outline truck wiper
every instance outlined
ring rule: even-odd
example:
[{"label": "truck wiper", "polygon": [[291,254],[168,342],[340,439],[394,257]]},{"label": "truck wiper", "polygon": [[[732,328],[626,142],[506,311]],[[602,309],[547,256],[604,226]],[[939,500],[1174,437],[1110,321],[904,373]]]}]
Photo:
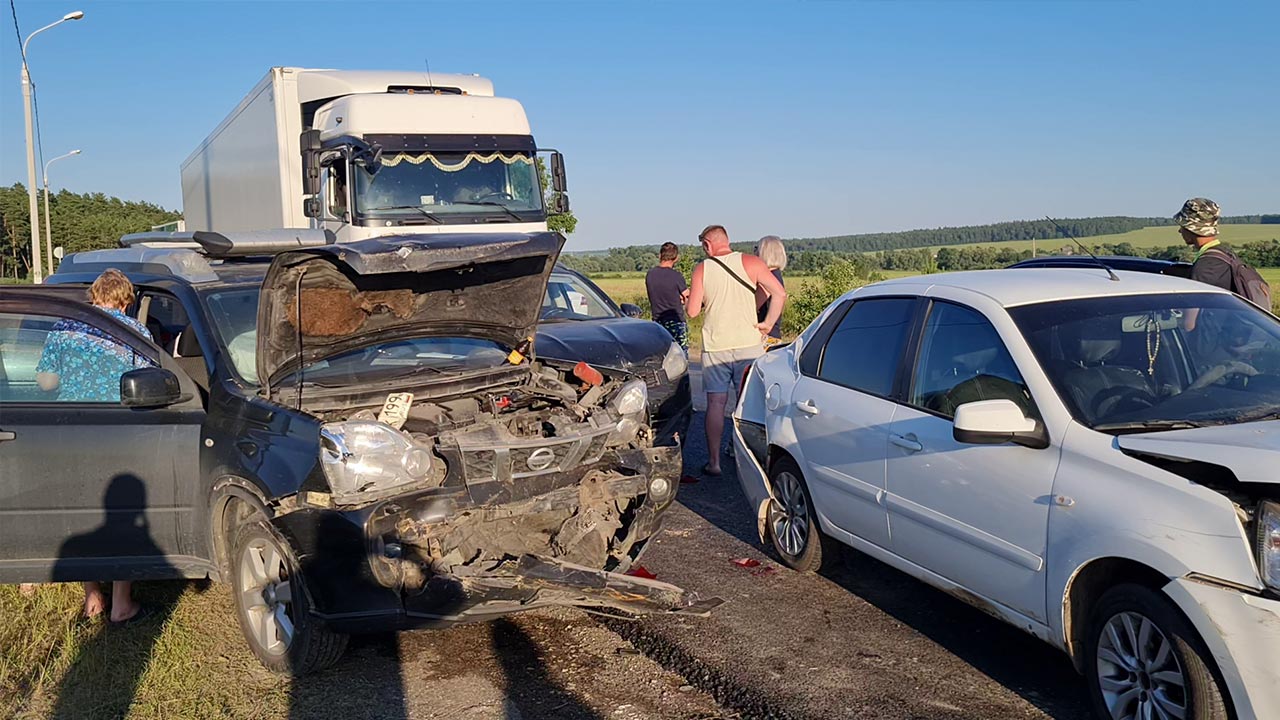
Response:
[{"label": "truck wiper", "polygon": [[1149,420],[1147,421],[1108,423],[1093,425],[1092,429],[1101,432],[1110,432],[1121,433],[1140,432],[1152,430],[1172,430],[1204,427],[1213,423],[1182,420]]},{"label": "truck wiper", "polygon": [[506,214],[517,222],[522,222],[525,220],[505,205],[501,203],[493,201],[467,201],[460,204],[487,206],[500,208]]},{"label": "truck wiper", "polygon": [[435,215],[418,205],[401,205],[397,206],[388,206],[368,208],[364,212],[403,210],[415,210],[436,224],[443,224],[443,221]]},{"label": "truck wiper", "polygon": [[1253,414],[1243,414],[1233,419],[1241,423],[1280,419],[1280,411],[1273,408],[1267,408],[1260,412]]}]

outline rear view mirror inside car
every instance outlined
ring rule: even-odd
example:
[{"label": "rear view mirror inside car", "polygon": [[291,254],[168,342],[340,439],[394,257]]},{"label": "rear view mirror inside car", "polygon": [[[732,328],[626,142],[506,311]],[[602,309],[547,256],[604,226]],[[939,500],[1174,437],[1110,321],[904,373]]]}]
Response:
[{"label": "rear view mirror inside car", "polygon": [[1183,314],[1182,310],[1172,310],[1172,309],[1135,315],[1125,316],[1122,320],[1122,331],[1128,333],[1146,332],[1158,326],[1160,330],[1170,330],[1175,329],[1180,325]]}]

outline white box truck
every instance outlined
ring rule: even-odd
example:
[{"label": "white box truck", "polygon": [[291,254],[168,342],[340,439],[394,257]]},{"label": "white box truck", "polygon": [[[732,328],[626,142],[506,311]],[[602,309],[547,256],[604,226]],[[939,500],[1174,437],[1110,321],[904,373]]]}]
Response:
[{"label": "white box truck", "polygon": [[[181,174],[186,230],[229,231],[307,227],[333,230],[340,243],[399,232],[410,226],[413,232],[545,231],[547,212],[567,212],[563,159],[558,152],[548,150],[552,188],[542,188],[535,162],[537,148],[523,107],[514,99],[495,97],[492,82],[480,76],[398,71],[348,71],[274,67],[183,163]],[[551,209],[544,200],[546,190],[554,191]]]}]

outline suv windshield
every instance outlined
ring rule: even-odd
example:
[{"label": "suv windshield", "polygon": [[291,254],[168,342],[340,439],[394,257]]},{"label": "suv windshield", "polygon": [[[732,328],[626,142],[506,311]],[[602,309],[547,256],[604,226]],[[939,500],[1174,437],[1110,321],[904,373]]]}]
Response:
[{"label": "suv windshield", "polygon": [[[459,337],[422,337],[383,343],[345,353],[313,363],[305,368],[304,376],[308,383],[339,386],[359,382],[375,381],[409,374],[465,371],[496,367],[505,362],[509,351],[500,344],[486,339]],[[257,319],[260,292],[257,286],[210,292],[205,298],[218,338],[233,369],[247,382],[257,385]],[[293,383],[296,378],[287,378],[283,384]]]},{"label": "suv windshield", "polygon": [[385,153],[375,173],[360,165],[351,165],[354,182],[356,213],[364,219],[383,219],[427,216],[441,223],[483,221],[499,218],[505,221],[541,221],[544,217],[541,191],[534,158],[523,152],[498,151],[488,152],[405,152]]},{"label": "suv windshield", "polygon": [[564,320],[584,320],[613,318],[619,316],[610,303],[602,297],[595,288],[580,278],[570,273],[553,272],[550,278],[539,318],[545,321]]},{"label": "suv windshield", "polygon": [[1246,422],[1280,413],[1280,321],[1233,295],[1203,293],[1124,296],[1056,302],[1013,308],[1010,312],[1054,386],[1079,422],[1101,431],[1119,432]]}]

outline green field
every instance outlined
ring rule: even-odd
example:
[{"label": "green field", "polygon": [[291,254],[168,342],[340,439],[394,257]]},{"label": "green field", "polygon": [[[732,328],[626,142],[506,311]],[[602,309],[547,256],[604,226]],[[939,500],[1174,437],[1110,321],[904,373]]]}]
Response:
[{"label": "green field", "polygon": [[[1126,233],[1079,238],[1083,244],[1089,245],[1129,243],[1138,248],[1161,248],[1183,244],[1175,225],[1144,228]],[[1235,244],[1280,239],[1280,225],[1228,225],[1220,225],[1220,237],[1227,243]],[[940,247],[973,247],[982,245],[1020,250],[1030,250],[1033,246],[1033,241],[1007,241],[1009,242],[937,246],[930,248],[935,251]],[[1046,254],[1056,254],[1061,247],[1074,245],[1069,239],[1057,238],[1034,241],[1037,251]]]}]

